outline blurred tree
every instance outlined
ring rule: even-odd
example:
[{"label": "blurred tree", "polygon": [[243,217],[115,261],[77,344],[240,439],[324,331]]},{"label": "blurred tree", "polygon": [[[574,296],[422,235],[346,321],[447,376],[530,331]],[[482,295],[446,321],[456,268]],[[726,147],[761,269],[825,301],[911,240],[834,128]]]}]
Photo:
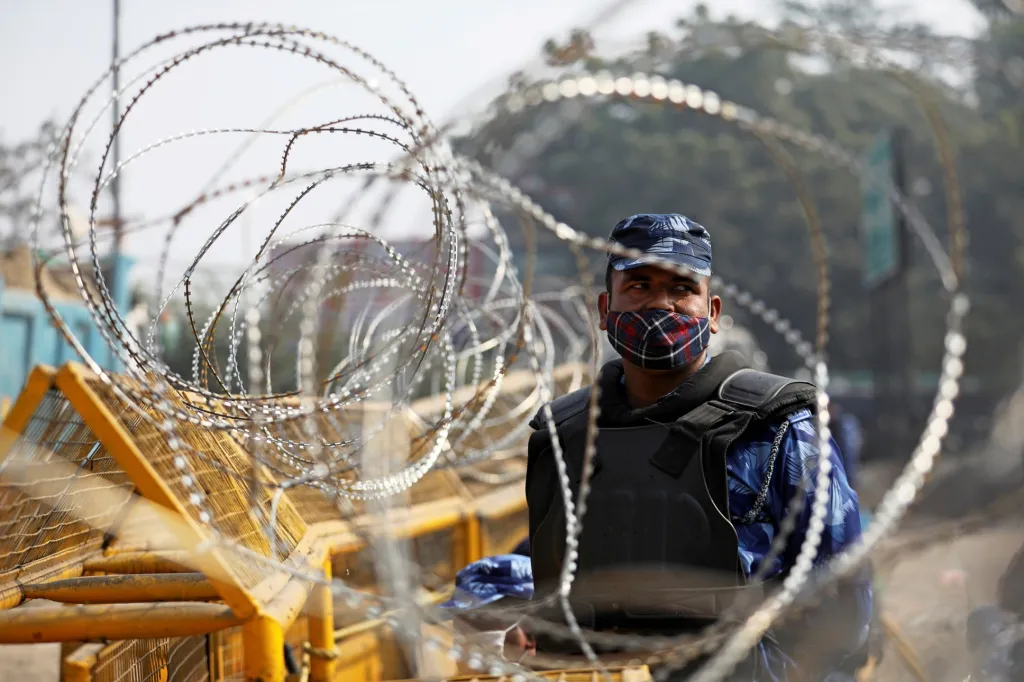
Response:
[{"label": "blurred tree", "polygon": [[591,53],[594,47],[594,41],[588,32],[581,30],[573,30],[570,34],[569,39],[565,45],[561,45],[551,38],[544,44],[543,49],[547,64],[551,66],[567,66],[585,60]]},{"label": "blurred tree", "polygon": [[16,242],[25,242],[28,238],[32,212],[38,194],[40,175],[53,151],[52,147],[57,140],[58,126],[52,121],[45,121],[34,136],[23,141],[12,143],[0,141],[0,240],[3,246],[10,246]]},{"label": "blurred tree", "polygon": [[[792,186],[761,142],[730,124],[686,109],[614,98],[588,104],[582,114],[530,158],[520,176],[512,178],[559,219],[594,236],[605,237],[615,221],[638,211],[682,212],[706,225],[715,239],[717,272],[768,302],[807,333],[814,328],[815,292],[808,232]],[[786,123],[822,135],[857,155],[886,127],[901,126],[909,132],[908,167],[916,204],[942,238],[946,238],[943,175],[927,123],[910,91],[890,74],[872,68],[810,57],[766,37],[762,27],[732,18],[713,20],[705,7],[678,21],[679,35],[651,37],[647,49],[658,53],[658,74],[706,88]],[[1008,314],[1024,287],[1020,216],[1024,216],[1023,163],[1012,132],[993,112],[1013,109],[1022,91],[980,70],[974,82],[971,71],[936,52],[927,56],[933,72],[953,72],[952,84],[930,79],[920,87],[938,104],[954,139],[971,232],[968,289],[976,304],[968,327],[972,345],[968,369],[998,391],[1017,378],[1016,340],[1024,334],[1024,319]],[[833,304],[830,360],[838,371],[861,371],[869,366],[871,337],[861,271],[859,178],[825,156],[788,146],[816,201],[829,240]],[[877,26],[890,27],[901,36],[939,45],[940,40],[920,24],[903,24],[867,1],[837,0],[820,5],[789,3],[781,23],[797,30],[801,25],[877,35]],[[917,239],[913,239],[910,274],[915,363],[922,372],[935,372],[942,349],[945,306],[937,278]],[[479,148],[486,139],[492,163],[517,139],[564,115],[569,101],[544,105],[495,121],[462,149]],[[749,324],[778,368],[789,372],[796,360],[780,338],[738,312],[738,323]],[[1001,14],[978,43],[978,50],[1010,50],[1001,42],[1018,20]],[[604,56],[601,65],[623,76],[637,70],[638,55]],[[971,96],[975,86],[996,88],[977,101]],[[571,275],[573,260],[566,259],[559,274]]]},{"label": "blurred tree", "polygon": [[1001,0],[972,0],[973,4],[988,18],[987,30],[975,44],[975,60],[976,64],[975,87],[980,110],[1002,127],[1008,141],[1018,146],[1024,146],[1024,15],[1011,12]]}]

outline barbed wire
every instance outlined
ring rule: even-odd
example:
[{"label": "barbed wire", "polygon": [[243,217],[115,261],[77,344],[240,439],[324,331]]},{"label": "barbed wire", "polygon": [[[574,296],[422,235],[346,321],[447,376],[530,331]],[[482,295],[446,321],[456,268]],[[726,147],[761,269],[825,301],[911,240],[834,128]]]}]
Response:
[{"label": "barbed wire", "polygon": [[[197,481],[196,463],[214,468],[249,489],[251,510],[276,548],[280,496],[291,490],[310,487],[330,500],[340,518],[353,519],[360,504],[384,514],[403,504],[403,496],[434,469],[455,468],[491,485],[514,480],[522,471],[483,472],[471,468],[520,448],[534,413],[545,414],[566,512],[566,549],[557,596],[567,627],[535,618],[538,607],[507,616],[533,630],[573,639],[593,667],[607,671],[594,646],[639,653],[664,676],[706,655],[693,680],[722,681],[775,624],[809,607],[828,584],[854,573],[897,527],[934,465],[949,425],[963,370],[969,301],[962,289],[966,229],[950,133],[919,75],[893,63],[881,50],[887,43],[875,35],[866,43],[807,30],[799,35],[762,33],[791,48],[854,60],[886,70],[909,91],[925,113],[942,163],[948,209],[947,246],[889,178],[872,175],[855,153],[816,133],[775,120],[701,85],[650,74],[568,70],[564,76],[520,82],[481,113],[435,125],[405,83],[368,52],[318,31],[271,23],[218,23],[159,34],[111,67],[135,74],[117,94],[103,90],[110,70],[87,90],[63,131],[36,203],[34,233],[40,235],[44,188],[55,185],[67,256],[83,298],[112,354],[126,369],[121,375],[107,371],[87,353],[41,285],[36,290],[61,334],[113,395],[163,434],[174,458],[189,513],[210,532],[211,543],[239,559],[326,586],[351,609],[420,641],[420,624],[444,622],[445,612],[416,603],[409,588],[425,580],[424,573],[389,535],[353,528],[372,551],[379,572],[395,583],[375,594],[281,561],[276,550],[266,557],[233,539]],[[544,104],[571,101],[569,118],[514,150],[520,165],[540,153],[581,110],[613,101],[640,102],[718,119],[763,143],[792,186],[806,221],[815,267],[816,323],[809,340],[767,302],[716,276],[713,286],[728,301],[750,312],[789,345],[817,380],[818,469],[799,489],[812,495],[809,526],[793,567],[783,584],[760,604],[735,610],[700,636],[656,637],[585,632],[576,621],[570,602],[596,447],[600,338],[594,312],[594,262],[609,253],[636,258],[642,253],[593,238],[558,220],[492,166],[454,153],[449,135],[458,123],[482,149],[494,124],[511,129]],[[876,185],[902,214],[929,256],[949,301],[938,393],[917,444],[862,537],[820,571],[813,568],[830,502],[831,460],[827,352],[832,301],[826,237],[812,197],[789,150],[810,152]],[[110,166],[111,135],[93,176],[87,244],[71,232],[66,185],[115,97],[127,102],[117,128],[134,118],[141,102],[181,68],[226,50],[266,53],[324,68],[331,77],[289,99],[259,125],[191,130],[163,137]],[[155,324],[139,339],[114,304],[100,261],[97,205],[109,183],[158,148],[222,137],[243,139],[186,203],[162,217],[140,221],[134,230],[166,229],[152,293],[162,313],[176,296],[183,295],[194,347],[189,378],[174,373],[162,353]],[[192,279],[213,246],[243,220],[264,220],[267,226],[251,260],[207,319],[197,319]],[[549,405],[556,393],[555,366],[578,365],[568,387],[593,383],[580,485],[574,495]],[[314,95],[344,87],[360,89],[381,111],[335,115],[316,126],[274,127]],[[561,292],[537,291],[537,239],[543,231],[570,247],[578,272]],[[415,248],[381,236],[401,190],[421,191],[431,208]],[[352,138],[380,147],[375,158],[295,171],[304,150],[323,138]],[[181,436],[183,423],[230,434],[251,458],[250,474],[221,465]],[[537,676],[457,633],[447,655],[474,668],[535,680]],[[209,234],[176,283],[165,289],[171,241],[186,228]],[[803,496],[794,497],[753,582],[761,581],[791,537]],[[229,174],[262,139],[279,142],[273,164],[230,181]],[[404,457],[391,457],[380,449],[387,433],[400,419],[413,423],[418,433]],[[332,205],[330,216],[309,221],[300,207],[354,179],[358,188]],[[354,427],[347,414],[376,402],[383,406],[373,419]],[[416,411],[413,396],[429,387],[440,398],[430,411]],[[509,241],[512,233],[525,245],[518,268]],[[235,197],[238,204],[214,220],[207,213]],[[217,356],[217,333],[228,335],[227,358]],[[572,659],[546,656],[544,664],[576,663]],[[276,370],[282,356],[294,366],[283,374]],[[511,375],[529,379],[507,389]],[[343,341],[322,342],[331,331]],[[429,646],[448,646],[426,635]]]}]

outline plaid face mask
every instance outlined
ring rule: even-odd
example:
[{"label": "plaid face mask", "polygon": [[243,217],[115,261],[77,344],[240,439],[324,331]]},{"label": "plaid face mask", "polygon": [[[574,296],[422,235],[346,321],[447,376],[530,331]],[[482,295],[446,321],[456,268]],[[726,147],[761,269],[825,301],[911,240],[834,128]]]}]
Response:
[{"label": "plaid face mask", "polygon": [[638,312],[609,311],[606,320],[608,337],[611,344],[624,360],[645,369],[664,370],[677,369],[693,362],[708,346],[710,339],[709,319],[705,317],[693,317],[664,310],[649,310]]}]

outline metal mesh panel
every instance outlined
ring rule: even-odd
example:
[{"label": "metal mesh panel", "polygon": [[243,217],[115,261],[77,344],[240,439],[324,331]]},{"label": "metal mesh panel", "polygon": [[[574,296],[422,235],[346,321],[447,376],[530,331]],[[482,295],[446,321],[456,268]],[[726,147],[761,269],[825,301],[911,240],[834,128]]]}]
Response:
[{"label": "metal mesh panel", "polygon": [[352,682],[364,680],[394,679],[394,675],[384,675],[383,657],[388,655],[392,667],[405,664],[399,661],[400,653],[397,647],[382,647],[382,638],[378,632],[371,631],[344,638],[334,644],[339,657],[335,661],[334,679],[338,682]]},{"label": "metal mesh panel", "polygon": [[[459,469],[460,476],[464,485],[469,491],[473,498],[478,498],[494,491],[496,485],[492,480],[496,478],[504,482],[524,480],[527,466],[526,445],[524,444],[520,449],[501,452],[502,457],[497,457],[474,464],[470,467]],[[523,486],[521,482],[517,485]]]},{"label": "metal mesh panel", "polygon": [[244,658],[242,630],[236,627],[217,633],[217,638],[223,673],[224,682],[244,681]]},{"label": "metal mesh panel", "polygon": [[296,486],[287,493],[288,498],[303,520],[309,525],[343,518],[342,512],[326,493],[318,489],[308,486]]},{"label": "metal mesh panel", "polygon": [[[250,488],[236,475],[253,476],[249,459],[227,432],[204,429],[181,421],[176,424],[176,435],[191,446],[195,451],[171,450],[165,435],[149,421],[138,418],[136,410],[125,405],[108,389],[97,381],[91,381],[90,386],[126,426],[134,420],[134,426],[129,429],[140,451],[146,454],[147,460],[189,514],[198,522],[203,523],[200,509],[190,502],[192,492],[174,461],[176,457],[184,457],[190,466],[191,477],[203,494],[203,510],[211,516],[210,523],[226,536],[246,548],[265,556],[270,556],[271,544],[266,532],[265,520],[269,515],[271,495],[265,486],[256,486],[257,496],[254,500]],[[306,526],[290,503],[285,499],[278,507],[276,530],[278,551],[284,556],[291,552],[306,531]],[[269,575],[272,570],[259,562],[234,561],[231,568],[243,588],[252,588]],[[185,408],[184,402],[176,400],[177,406]]]},{"label": "metal mesh panel", "polygon": [[109,645],[100,652],[92,669],[92,682],[146,682],[162,680],[162,674],[166,666],[170,640],[162,639],[154,640],[126,640]]},{"label": "metal mesh panel", "polygon": [[[536,374],[529,370],[513,370],[505,376],[499,391],[487,416],[473,432],[464,437],[461,428],[454,428],[449,439],[459,451],[488,449],[507,436],[510,428],[531,417],[541,406]],[[580,380],[587,382],[585,367],[575,364],[564,364],[554,370],[552,390],[554,395],[563,395],[575,389]],[[412,411],[427,423],[436,423],[443,413],[447,396],[439,394],[416,400],[412,405]],[[452,404],[458,409],[468,406],[474,409],[482,404],[485,396],[484,384],[462,387],[453,392],[451,398]],[[504,444],[503,448],[524,452],[529,434],[526,429],[516,441]]]},{"label": "metal mesh panel", "polygon": [[[359,466],[359,456],[353,447],[339,444],[358,440],[364,436],[363,426],[368,414],[381,415],[389,409],[387,404],[363,402],[326,413],[316,413],[311,417],[316,420],[317,432],[325,443],[334,444],[325,451],[336,462],[335,466],[343,470],[347,467]],[[287,496],[302,518],[309,524],[346,518],[337,505],[321,490],[301,485],[289,491]],[[281,447],[295,457],[306,458],[306,450],[290,444],[308,442],[304,421],[288,421],[269,425],[268,430],[270,436],[281,441],[273,447]],[[356,500],[351,500],[353,516],[365,512],[363,502]],[[354,469],[350,469],[348,473],[338,473],[339,478],[352,480]],[[298,406],[298,401],[286,400],[280,404]],[[353,456],[353,461],[345,463],[343,457]],[[401,419],[401,415],[393,415],[392,419]]]},{"label": "metal mesh panel", "polygon": [[495,489],[476,498],[476,513],[479,520],[480,534],[480,551],[485,556],[507,553],[514,549],[516,545],[528,537],[529,529],[528,511],[523,487],[521,483],[514,483]]},{"label": "metal mesh panel", "polygon": [[376,575],[371,552],[367,549],[334,556],[332,560],[332,574],[338,577],[354,588],[370,591],[375,590],[376,582]]},{"label": "metal mesh panel", "polygon": [[463,492],[462,486],[456,474],[449,470],[435,470],[428,473],[410,488],[408,503],[414,506],[434,502],[446,498],[460,497]]},{"label": "metal mesh panel", "polygon": [[210,663],[208,653],[208,641],[206,636],[197,636],[174,639],[170,641],[167,658],[167,682],[210,682]]},{"label": "metal mesh panel", "polygon": [[486,556],[510,553],[521,542],[529,536],[529,521],[528,512],[524,501],[522,508],[503,515],[497,515],[492,517],[484,516],[480,518],[480,528],[482,547],[482,553]]},{"label": "metal mesh panel", "polygon": [[151,681],[170,682],[210,682],[210,668],[206,636],[167,639],[126,640],[113,643],[103,648],[97,653],[90,671],[92,682],[147,682]]},{"label": "metal mesh panel", "polygon": [[462,567],[455,565],[456,533],[457,527],[450,527],[438,531],[418,536],[412,542],[413,560],[419,565],[425,576],[434,577],[440,581],[449,582],[454,580],[456,572]]},{"label": "metal mesh panel", "polygon": [[[91,489],[118,486],[130,489],[131,483],[115,461],[100,444],[70,403],[59,391],[50,389],[45,395],[6,457],[11,466],[24,467],[32,480],[67,484],[56,487],[64,491],[46,499],[31,499],[9,485],[0,487],[0,507],[6,511],[0,519],[0,573],[20,568],[32,562],[66,550],[85,549],[91,541],[99,541],[120,510],[79,508],[79,498]],[[54,481],[52,467],[54,461],[78,465],[73,476]]]}]

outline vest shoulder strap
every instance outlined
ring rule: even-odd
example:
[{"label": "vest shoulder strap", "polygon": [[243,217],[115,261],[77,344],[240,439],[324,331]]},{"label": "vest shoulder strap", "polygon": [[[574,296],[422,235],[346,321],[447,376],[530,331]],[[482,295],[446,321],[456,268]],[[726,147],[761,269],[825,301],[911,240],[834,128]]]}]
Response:
[{"label": "vest shoulder strap", "polygon": [[760,419],[803,408],[812,408],[815,403],[816,389],[814,384],[747,368],[739,370],[725,379],[718,388],[717,399],[736,410],[754,412]]},{"label": "vest shoulder strap", "polygon": [[[591,393],[591,387],[587,386],[554,400],[550,404],[554,425],[558,427],[574,417],[586,411],[589,404]],[[541,408],[528,425],[536,431],[546,427],[545,411]]]},{"label": "vest shoulder strap", "polygon": [[[713,398],[699,405],[676,421],[672,428],[677,435],[700,444],[705,434],[714,428],[719,431],[717,437],[728,445],[753,423],[771,420],[804,408],[814,408],[817,392],[813,384],[746,368],[732,373],[721,382]],[[673,476],[681,474],[682,461],[675,454],[676,444],[668,441],[650,460],[653,465]]]}]

